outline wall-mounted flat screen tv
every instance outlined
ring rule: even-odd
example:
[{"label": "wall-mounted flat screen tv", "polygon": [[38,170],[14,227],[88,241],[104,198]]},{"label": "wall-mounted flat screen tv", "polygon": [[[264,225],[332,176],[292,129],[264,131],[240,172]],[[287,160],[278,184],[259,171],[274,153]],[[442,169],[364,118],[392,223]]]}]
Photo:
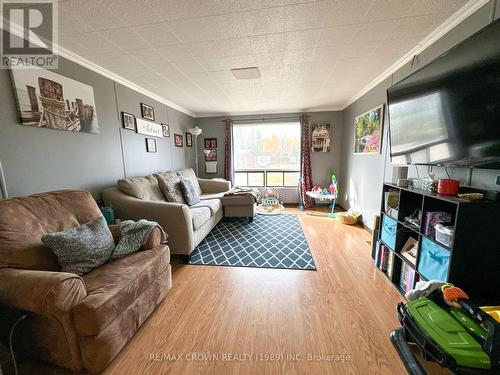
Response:
[{"label": "wall-mounted flat screen tv", "polygon": [[500,20],[497,20],[436,59],[429,64],[391,87],[387,91],[391,159],[394,164],[411,164],[457,166],[500,169]]}]

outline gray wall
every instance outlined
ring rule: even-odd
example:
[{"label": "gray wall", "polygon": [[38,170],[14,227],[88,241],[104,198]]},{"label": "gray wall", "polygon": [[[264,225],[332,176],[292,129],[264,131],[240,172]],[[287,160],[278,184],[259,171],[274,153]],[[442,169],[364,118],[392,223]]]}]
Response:
[{"label": "gray wall", "polygon": [[[227,117],[211,117],[209,118],[200,118],[196,119],[196,123],[203,131],[198,140],[199,173],[201,177],[211,178],[216,177],[223,177],[224,173],[224,125],[222,121]],[[331,171],[335,171],[339,176],[341,164],[342,116],[342,112],[315,112],[309,113],[310,117],[309,121],[311,125],[320,122],[326,122],[331,124],[332,128],[332,132],[331,151],[327,153],[312,153],[311,158],[313,174],[313,183],[324,186],[329,183],[329,175]],[[217,142],[218,147],[217,151],[218,155],[217,175],[209,174],[205,174],[205,166],[203,150],[204,148],[204,138],[217,138]],[[289,113],[285,114],[275,114],[248,116],[231,116],[232,121],[236,121],[244,119],[255,119],[257,122],[263,118],[300,117],[300,113]],[[297,200],[297,196],[291,195],[286,201],[291,203]]]},{"label": "gray wall", "polygon": [[[78,133],[36,128],[19,124],[17,111],[9,71],[0,69],[0,159],[4,168],[9,196],[20,196],[38,192],[69,188],[90,190],[97,199],[103,187],[114,185],[119,178],[144,175],[157,171],[183,168],[194,164],[194,148],[174,148],[173,143],[173,132],[184,134],[186,129],[192,126],[192,118],[136,92],[70,61],[60,58],[58,73],[89,85],[93,87],[100,134]],[[140,105],[141,101],[151,105],[155,108],[156,121],[171,124],[171,138],[157,138],[158,153],[146,153],[145,137],[122,128],[120,111],[126,111],[140,118]],[[121,136],[123,141],[123,148],[121,144]]]},{"label": "gray wall", "polygon": [[[364,224],[372,229],[373,216],[380,211],[380,201],[383,181],[391,181],[393,176],[393,167],[390,163],[387,132],[389,127],[385,126],[381,155],[353,155],[354,123],[355,117],[381,104],[386,102],[386,90],[394,83],[398,82],[476,32],[491,22],[494,2],[490,2],[452,30],[419,55],[413,66],[407,64],[367,93],[343,111],[342,170],[341,169],[342,181],[340,202],[345,208],[356,207],[362,211]],[[472,187],[494,190],[500,190],[500,187],[495,185],[495,177],[500,174],[500,171],[475,169],[473,174]],[[458,168],[448,168],[452,177],[466,181],[467,170]],[[433,171],[438,179],[447,175],[444,169],[435,167]],[[415,167],[409,167],[409,177],[416,177],[417,171]],[[418,174],[424,177],[427,173],[427,167],[419,167]],[[500,16],[500,5],[497,3],[496,16]],[[387,125],[387,113],[384,120]]]}]

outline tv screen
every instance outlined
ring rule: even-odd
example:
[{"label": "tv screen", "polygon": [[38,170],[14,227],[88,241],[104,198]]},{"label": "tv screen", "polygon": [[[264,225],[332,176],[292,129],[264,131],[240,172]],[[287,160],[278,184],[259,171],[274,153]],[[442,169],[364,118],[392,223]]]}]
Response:
[{"label": "tv screen", "polygon": [[391,152],[392,162],[396,164],[410,164],[460,166],[469,166],[481,168],[500,168],[500,21],[499,19],[418,71],[394,85],[387,90]]}]

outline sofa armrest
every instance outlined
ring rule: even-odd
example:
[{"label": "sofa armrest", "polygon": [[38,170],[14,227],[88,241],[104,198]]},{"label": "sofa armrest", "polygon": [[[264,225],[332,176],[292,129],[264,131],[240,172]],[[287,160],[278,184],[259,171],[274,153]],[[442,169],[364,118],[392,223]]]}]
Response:
[{"label": "sofa armrest", "polygon": [[230,190],[231,188],[231,182],[226,180],[220,179],[204,179],[198,178],[198,181],[200,185],[200,187],[203,193],[209,194],[226,192]]},{"label": "sofa armrest", "polygon": [[[156,227],[156,228],[152,230],[149,236],[144,243],[144,244],[140,250],[150,250],[156,247],[161,244],[161,240],[162,236],[160,228]],[[112,234],[115,244],[119,242],[121,236],[119,228],[119,225],[114,225],[108,225],[108,226]]]},{"label": "sofa armrest", "polygon": [[0,271],[0,304],[42,315],[48,315],[58,319],[63,315],[70,312],[73,307],[84,299],[87,295],[86,287],[83,280],[80,276],[71,273],[7,268],[2,268]]},{"label": "sofa armrest", "polygon": [[[194,237],[191,213],[187,205],[183,204],[160,201],[153,201],[143,200],[124,194],[116,188],[108,188],[103,191],[103,199],[106,205],[112,205],[117,217],[123,220],[129,219],[134,220],[146,219],[157,222],[164,230],[168,236],[167,241],[169,245],[171,252],[177,254],[189,254],[194,246]],[[154,232],[152,237],[156,236]]]}]

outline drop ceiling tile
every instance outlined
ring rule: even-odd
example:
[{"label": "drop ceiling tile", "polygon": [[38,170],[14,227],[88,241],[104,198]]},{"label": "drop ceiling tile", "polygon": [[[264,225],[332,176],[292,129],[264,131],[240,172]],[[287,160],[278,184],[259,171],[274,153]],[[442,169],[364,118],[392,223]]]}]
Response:
[{"label": "drop ceiling tile", "polygon": [[207,70],[196,60],[187,60],[189,61],[176,62],[172,62],[172,65],[175,67],[180,71],[186,74],[195,73],[205,72]]},{"label": "drop ceiling tile", "polygon": [[157,24],[152,24],[136,26],[131,28],[131,30],[144,39],[148,41],[149,45],[156,47],[164,46],[174,44],[180,43],[180,40],[171,32],[166,23],[155,23]]},{"label": "drop ceiling tile", "polygon": [[168,46],[155,48],[155,51],[159,53],[162,57],[168,61],[172,62],[187,61],[196,59],[191,51],[189,44],[180,44],[176,45],[170,45]]},{"label": "drop ceiling tile", "polygon": [[63,17],[67,14],[71,14],[79,19],[83,23],[87,25],[87,31],[93,31],[102,30],[114,28],[124,27],[128,25],[116,14],[105,6],[105,2],[101,0],[70,0],[58,3],[59,18]]},{"label": "drop ceiling tile", "polygon": [[351,40],[354,43],[377,41],[389,39],[395,35],[394,32],[400,22],[397,20],[388,20],[386,21],[380,21],[376,22],[364,23],[357,25],[356,30]]},{"label": "drop ceiling tile", "polygon": [[285,6],[284,20],[285,24],[285,31],[292,31],[317,28],[324,26],[322,21],[324,17],[325,7],[325,2],[308,2],[294,5]]},{"label": "drop ceiling tile", "polygon": [[168,22],[168,25],[174,34],[183,42],[197,42],[211,40],[242,37],[247,35],[246,26],[245,22],[239,14],[232,14],[230,15],[226,15],[214,16],[173,21]]},{"label": "drop ceiling tile", "polygon": [[114,52],[101,54],[88,55],[82,56],[85,58],[107,69],[112,70],[117,67],[134,67],[140,65],[144,65],[144,62],[139,59],[132,53],[124,51],[118,51]]},{"label": "drop ceiling tile", "polygon": [[372,56],[378,53],[378,47],[379,47],[378,43],[368,42],[363,43],[355,43],[349,44],[344,46],[343,51],[342,58],[350,58],[363,57]]},{"label": "drop ceiling tile", "polygon": [[251,67],[256,66],[255,56],[251,55],[246,55],[244,56],[237,56],[225,57],[213,59],[200,60],[201,65],[204,66],[207,71],[211,71],[226,70],[237,68]]},{"label": "drop ceiling tile", "polygon": [[249,10],[261,9],[275,7],[283,6],[284,4],[284,0],[239,0],[240,4],[240,8],[242,11]]},{"label": "drop ceiling tile", "polygon": [[323,28],[320,31],[320,35],[317,44],[318,47],[324,47],[340,45],[350,43],[352,39],[356,29],[357,25],[347,25],[345,26],[339,26]]},{"label": "drop ceiling tile", "polygon": [[324,3],[323,11],[320,16],[321,21],[324,26],[331,26],[355,24],[368,21],[367,15],[371,5],[372,5],[372,1],[362,0],[351,0],[345,1],[329,0]]},{"label": "drop ceiling tile", "polygon": [[279,7],[277,8],[271,8],[244,12],[240,14],[245,23],[247,28],[248,35],[258,35],[284,32],[284,7]]},{"label": "drop ceiling tile", "polygon": [[451,13],[455,11],[459,8],[467,3],[467,0],[415,0],[410,2],[410,5],[408,10],[407,15],[422,15],[426,14],[447,13]]},{"label": "drop ceiling tile", "polygon": [[139,49],[126,51],[130,54],[143,65],[153,64],[157,64],[157,65],[165,63],[167,60],[159,53],[155,49],[151,48],[146,48],[142,49]]},{"label": "drop ceiling tile", "polygon": [[60,45],[69,50],[80,55],[91,54],[110,53],[122,49],[118,45],[111,42],[98,32],[92,32],[90,33],[84,33],[76,35],[66,36],[60,36],[59,41]]},{"label": "drop ceiling tile", "polygon": [[148,5],[148,1],[140,0],[136,1],[132,0],[125,1],[121,0],[107,0],[103,1],[101,0],[101,4],[103,5],[126,25],[130,26],[135,25],[142,25],[160,22],[162,19],[160,14],[156,12]]},{"label": "drop ceiling tile", "polygon": [[272,34],[255,36],[250,37],[251,43],[252,43],[253,53],[258,54],[273,53],[282,51],[286,49],[286,44],[285,35],[281,33]]},{"label": "drop ceiling tile", "polygon": [[252,40],[248,37],[244,37],[240,38],[228,39],[200,42],[190,44],[190,49],[196,58],[201,59],[208,59],[212,58],[245,55],[252,54],[253,49]]},{"label": "drop ceiling tile", "polygon": [[414,3],[418,3],[420,0],[378,0],[372,2],[367,14],[366,19],[372,22],[375,21],[396,19],[407,16]]},{"label": "drop ceiling tile", "polygon": [[321,31],[320,29],[313,29],[311,30],[305,30],[290,32],[285,33],[286,46],[286,50],[293,50],[310,49],[316,47]]},{"label": "drop ceiling tile", "polygon": [[311,61],[311,57],[312,53],[315,50],[296,50],[294,51],[287,51],[284,53],[283,62],[285,64],[298,64],[307,63]]},{"label": "drop ceiling tile", "polygon": [[141,37],[129,28],[121,28],[119,29],[112,29],[108,30],[100,31],[100,34],[108,40],[116,45],[120,46],[121,49],[127,50],[138,49],[148,47],[152,47],[148,40]]},{"label": "drop ceiling tile", "polygon": [[394,34],[401,38],[419,37],[423,37],[428,34],[439,25],[447,19],[451,15],[442,13],[440,14],[436,14],[403,18],[398,21],[398,25],[395,27]]}]

